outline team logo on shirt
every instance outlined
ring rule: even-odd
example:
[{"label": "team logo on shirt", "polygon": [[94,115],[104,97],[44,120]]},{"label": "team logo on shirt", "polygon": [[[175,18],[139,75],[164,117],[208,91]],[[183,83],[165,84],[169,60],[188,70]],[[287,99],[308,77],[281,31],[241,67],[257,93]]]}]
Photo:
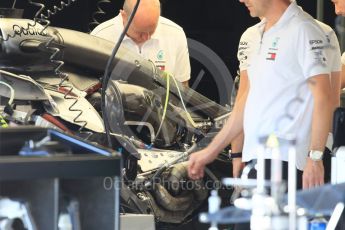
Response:
[{"label": "team logo on shirt", "polygon": [[278,43],[280,39],[280,37],[276,37],[273,41],[272,44],[272,48],[275,49],[278,45]]},{"label": "team logo on shirt", "polygon": [[281,37],[277,37],[273,39],[271,46],[269,49],[269,50],[266,56],[266,60],[275,61],[277,54],[278,48],[277,48],[280,38]]},{"label": "team logo on shirt", "polygon": [[164,52],[165,51],[161,50],[157,53],[157,59],[159,60],[163,60],[164,58]]},{"label": "team logo on shirt", "polygon": [[166,67],[165,65],[166,63],[164,59],[164,52],[163,50],[159,50],[156,57],[157,57],[157,60],[155,62],[156,67],[163,71],[165,71]]}]

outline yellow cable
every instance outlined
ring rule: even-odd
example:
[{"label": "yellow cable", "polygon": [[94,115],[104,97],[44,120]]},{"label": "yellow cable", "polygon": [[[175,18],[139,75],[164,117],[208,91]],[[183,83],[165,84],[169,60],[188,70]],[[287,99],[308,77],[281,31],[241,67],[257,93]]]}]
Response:
[{"label": "yellow cable", "polygon": [[5,128],[9,127],[6,121],[3,117],[4,116],[0,115],[0,127]]}]

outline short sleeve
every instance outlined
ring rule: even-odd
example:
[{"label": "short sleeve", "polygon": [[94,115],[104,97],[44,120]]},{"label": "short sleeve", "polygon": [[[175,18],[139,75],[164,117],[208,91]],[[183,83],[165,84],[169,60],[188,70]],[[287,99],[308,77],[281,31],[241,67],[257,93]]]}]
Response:
[{"label": "short sleeve", "polygon": [[314,23],[310,22],[306,22],[299,25],[298,32],[296,42],[296,51],[299,65],[302,69],[305,80],[316,75],[325,74],[330,74],[329,58],[325,49],[327,43],[325,35],[321,28]]},{"label": "short sleeve", "polygon": [[251,46],[250,42],[249,29],[247,29],[242,35],[239,44],[238,49],[237,56],[239,63],[239,67],[240,71],[243,71],[248,69],[249,65],[249,61],[250,55],[249,57],[250,52],[250,48]]}]

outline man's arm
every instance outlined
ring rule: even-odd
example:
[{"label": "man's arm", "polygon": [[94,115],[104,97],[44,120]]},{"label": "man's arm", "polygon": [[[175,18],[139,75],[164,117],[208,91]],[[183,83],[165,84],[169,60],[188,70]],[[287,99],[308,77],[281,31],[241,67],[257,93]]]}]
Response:
[{"label": "man's arm", "polygon": [[[244,135],[243,130],[231,143],[231,149],[232,153],[237,153],[242,152],[244,139]],[[233,176],[234,178],[238,178],[240,177],[240,173],[244,166],[244,163],[242,162],[242,158],[232,158],[232,168]]]},{"label": "man's arm", "polygon": [[[248,79],[247,71],[245,70],[244,70],[240,72],[240,82],[235,103],[235,106],[242,97],[245,102],[246,100],[249,86]],[[231,143],[231,149],[232,153],[237,153],[242,152],[244,139],[244,135],[243,130]],[[242,158],[232,158],[232,163],[233,177],[237,177],[236,178],[240,176],[240,172],[243,168],[244,167],[244,163],[242,162]]]},{"label": "man's arm", "polygon": [[[247,96],[248,91],[249,93],[249,86],[248,75],[247,70],[250,64],[250,56],[251,56],[250,52],[252,45],[252,32],[257,30],[253,28],[255,27],[250,27],[243,33],[240,40],[237,54],[237,58],[239,62],[240,76],[239,86],[235,102],[235,107],[237,103],[238,104],[240,99],[246,102]],[[241,132],[231,143],[231,149],[232,153],[238,153],[242,152],[244,140],[244,134],[242,130]],[[239,177],[241,169],[244,167],[244,163],[242,162],[242,158],[232,158],[233,177]]]},{"label": "man's arm", "polygon": [[[212,141],[206,148],[200,151],[194,153],[190,156],[188,164],[188,174],[191,179],[199,179],[203,177],[204,173],[204,167],[209,163],[213,161],[217,156],[227,145],[233,141],[235,137],[239,135],[243,130],[243,117],[246,98],[248,96],[243,96],[236,102],[233,110],[230,117],[224,126],[221,130]],[[249,83],[248,86],[243,95],[247,95],[249,90]]]},{"label": "man's arm", "polygon": [[[342,78],[341,73],[343,67],[342,66],[341,60],[342,58],[338,39],[335,32],[332,29],[331,32],[327,35],[329,35],[329,40],[331,47],[326,50],[326,53],[328,53],[328,59],[330,67],[331,77],[331,82],[332,104],[332,108],[332,110],[331,108],[332,115],[336,108],[340,106],[340,98]],[[329,132],[332,132],[331,128]],[[332,124],[331,127],[332,129]]]},{"label": "man's arm", "polygon": [[[341,84],[342,79],[341,78],[342,72],[332,72],[331,75],[331,88],[332,106],[331,110],[332,114],[334,113],[335,109],[339,107],[340,105]],[[331,116],[331,120],[330,133],[332,130],[332,118]],[[344,74],[345,76],[345,73]]]},{"label": "man's arm", "polygon": [[341,76],[341,89],[345,88],[345,66],[343,63],[342,67]]},{"label": "man's arm", "polygon": [[[311,90],[313,96],[314,102],[314,107],[312,117],[311,137],[311,141],[309,149],[312,150],[324,151],[325,146],[329,130],[330,130],[331,116],[332,101],[331,86],[328,74],[321,74],[313,77],[308,80],[308,85]],[[314,161],[307,157],[307,162],[303,174],[303,189],[310,188],[324,184],[324,169],[322,161]]]}]

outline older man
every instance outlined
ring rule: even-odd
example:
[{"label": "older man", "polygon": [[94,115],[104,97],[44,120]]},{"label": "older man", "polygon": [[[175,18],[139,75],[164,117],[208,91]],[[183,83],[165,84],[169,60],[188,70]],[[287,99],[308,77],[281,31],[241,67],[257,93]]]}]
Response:
[{"label": "older man", "polygon": [[[175,23],[161,16],[160,15],[160,4],[159,0],[141,0],[140,4],[130,27],[123,41],[123,45],[134,52],[151,61],[159,68],[170,73],[187,87],[191,72],[190,67],[189,55],[186,36],[182,28]],[[101,24],[94,29],[90,34],[95,36],[100,37],[115,43],[118,39],[128,21],[130,15],[135,5],[136,0],[125,0],[123,8],[116,17]]]}]

